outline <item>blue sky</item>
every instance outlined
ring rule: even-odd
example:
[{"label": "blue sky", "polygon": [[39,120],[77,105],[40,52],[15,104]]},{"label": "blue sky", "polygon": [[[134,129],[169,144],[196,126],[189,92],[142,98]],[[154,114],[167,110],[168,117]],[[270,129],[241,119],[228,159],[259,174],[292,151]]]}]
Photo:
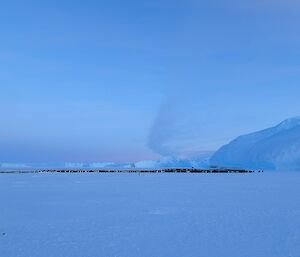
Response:
[{"label": "blue sky", "polygon": [[0,162],[114,161],[118,162],[153,159],[168,155],[184,157],[215,149],[238,135],[274,125],[286,118],[299,115],[300,75],[300,4],[293,0],[281,1],[269,0],[223,1],[219,0],[205,1],[180,0],[176,1],[133,1],[129,0],[101,1],[12,1],[3,2],[0,12],[0,87],[1,91],[0,112]]}]

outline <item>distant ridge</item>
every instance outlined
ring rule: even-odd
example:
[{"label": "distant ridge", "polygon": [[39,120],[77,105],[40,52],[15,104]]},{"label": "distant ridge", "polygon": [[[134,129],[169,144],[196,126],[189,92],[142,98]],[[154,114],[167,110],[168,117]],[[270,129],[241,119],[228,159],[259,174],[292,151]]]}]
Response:
[{"label": "distant ridge", "polygon": [[135,162],[118,163],[110,162],[76,162],[54,163],[0,163],[0,170],[26,170],[49,169],[107,169],[128,169],[132,168],[139,169],[150,169],[173,168],[175,167],[180,168],[188,168],[192,167],[199,168],[207,168],[209,158],[212,154],[212,152],[206,152],[201,155],[196,157],[190,158],[164,157],[157,160],[147,160]]},{"label": "distant ridge", "polygon": [[221,147],[210,159],[210,164],[219,166],[234,167],[257,169],[284,170],[300,170],[300,117],[295,117],[286,120],[273,127],[246,135],[241,136],[232,141],[228,144]]}]

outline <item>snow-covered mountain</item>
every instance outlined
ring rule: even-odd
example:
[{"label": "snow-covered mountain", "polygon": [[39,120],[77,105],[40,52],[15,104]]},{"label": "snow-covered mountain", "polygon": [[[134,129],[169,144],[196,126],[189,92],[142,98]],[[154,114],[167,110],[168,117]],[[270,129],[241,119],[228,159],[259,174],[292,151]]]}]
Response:
[{"label": "snow-covered mountain", "polygon": [[211,165],[215,165],[229,167],[237,167],[257,169],[286,170],[300,170],[300,117],[294,117],[286,120],[274,127],[246,135],[241,136],[221,148],[211,157],[210,162]]}]

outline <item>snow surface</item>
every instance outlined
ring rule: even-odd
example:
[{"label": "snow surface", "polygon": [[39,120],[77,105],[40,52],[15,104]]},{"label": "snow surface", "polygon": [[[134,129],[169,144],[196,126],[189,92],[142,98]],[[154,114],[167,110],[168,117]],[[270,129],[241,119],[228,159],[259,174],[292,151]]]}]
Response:
[{"label": "snow surface", "polygon": [[277,173],[264,173],[250,174],[158,174],[114,173],[108,174],[92,173],[58,174],[0,174],[0,257],[155,257],[275,257],[300,257],[300,173],[295,172]]},{"label": "snow surface", "polygon": [[300,117],[294,117],[286,120],[274,127],[239,137],[228,144],[222,147],[211,157],[210,162],[213,165],[247,168],[252,169],[288,170],[300,170]]}]

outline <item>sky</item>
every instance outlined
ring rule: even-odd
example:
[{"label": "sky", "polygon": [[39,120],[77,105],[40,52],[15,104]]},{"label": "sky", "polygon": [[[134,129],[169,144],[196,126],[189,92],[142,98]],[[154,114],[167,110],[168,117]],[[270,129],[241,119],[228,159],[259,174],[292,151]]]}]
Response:
[{"label": "sky", "polygon": [[95,1],[91,0],[70,0],[18,1],[3,1],[0,11],[0,162],[99,162],[106,161],[121,162],[154,159],[166,156],[188,157],[215,150],[239,135],[272,126],[287,118],[300,115],[300,30],[299,1],[293,0],[198,1],[192,0],[156,0],[148,1],[126,0]]}]

